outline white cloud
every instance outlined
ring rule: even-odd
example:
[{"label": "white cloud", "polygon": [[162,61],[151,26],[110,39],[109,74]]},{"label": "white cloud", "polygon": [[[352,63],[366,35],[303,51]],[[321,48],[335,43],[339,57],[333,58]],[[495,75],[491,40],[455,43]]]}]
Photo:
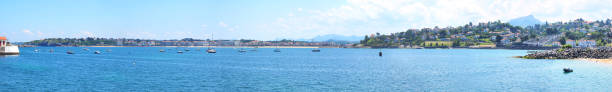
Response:
[{"label": "white cloud", "polygon": [[482,22],[499,20],[506,21],[515,18],[532,14],[544,21],[566,21],[580,18],[584,18],[588,20],[595,20],[599,19],[612,18],[612,6],[608,5],[612,0],[492,0],[490,1],[476,0],[380,0],[347,0],[347,4],[334,8],[323,10],[303,10],[299,7],[297,11],[303,11],[305,14],[295,15],[290,13],[288,17],[283,17],[279,18],[273,23],[269,24],[268,28],[263,30],[281,30],[277,34],[286,34],[291,35],[296,38],[313,37],[317,35],[328,34],[363,35],[378,32],[386,33],[403,31],[410,28],[418,28],[440,26],[438,27],[456,26],[465,24],[469,22]]},{"label": "white cloud", "polygon": [[295,15],[293,13],[289,13],[288,15],[289,17],[293,17]]},{"label": "white cloud", "polygon": [[26,29],[22,30],[22,32],[29,35],[33,34],[29,29]]},{"label": "white cloud", "polygon": [[204,24],[202,24],[201,27],[203,31],[206,31],[208,29],[208,25]]},{"label": "white cloud", "polygon": [[229,26],[222,21],[220,21],[219,24],[219,26],[223,27],[227,27]]}]

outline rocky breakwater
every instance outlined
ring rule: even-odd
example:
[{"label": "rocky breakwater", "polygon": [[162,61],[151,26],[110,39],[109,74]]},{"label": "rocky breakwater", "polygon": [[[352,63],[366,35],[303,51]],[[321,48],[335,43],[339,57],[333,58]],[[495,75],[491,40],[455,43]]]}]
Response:
[{"label": "rocky breakwater", "polygon": [[612,57],[612,48],[606,48],[608,47],[604,48],[562,48],[550,50],[540,51],[531,52],[530,54],[523,56],[521,56],[521,58],[534,59],[575,59],[579,58],[598,59],[607,59]]}]

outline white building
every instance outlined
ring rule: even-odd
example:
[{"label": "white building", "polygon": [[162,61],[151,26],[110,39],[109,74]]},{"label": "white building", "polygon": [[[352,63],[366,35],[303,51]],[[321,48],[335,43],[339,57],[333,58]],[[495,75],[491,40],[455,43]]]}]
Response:
[{"label": "white building", "polygon": [[14,55],[19,54],[19,51],[18,46],[16,46],[9,44],[7,38],[5,37],[0,37],[0,55]]}]

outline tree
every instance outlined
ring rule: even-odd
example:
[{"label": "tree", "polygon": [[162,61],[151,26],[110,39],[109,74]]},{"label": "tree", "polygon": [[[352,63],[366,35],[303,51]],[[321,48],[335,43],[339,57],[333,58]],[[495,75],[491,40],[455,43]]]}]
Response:
[{"label": "tree", "polygon": [[504,38],[500,35],[497,35],[495,39],[495,42],[500,43],[502,42],[500,41]]},{"label": "tree", "polygon": [[443,38],[445,38],[449,35],[446,33],[449,33],[445,30],[443,30],[439,32],[440,37]]},{"label": "tree", "polygon": [[362,41],[361,40],[361,44],[366,44],[369,38],[367,35],[366,35]]},{"label": "tree", "polygon": [[566,43],[566,37],[562,37],[559,41],[561,45],[565,45]]},{"label": "tree", "polygon": [[453,41],[452,46],[453,47],[459,47],[460,45],[460,41],[457,39]]},{"label": "tree", "polygon": [[548,28],[547,27],[545,31],[547,35],[551,35],[560,33],[558,29]]}]

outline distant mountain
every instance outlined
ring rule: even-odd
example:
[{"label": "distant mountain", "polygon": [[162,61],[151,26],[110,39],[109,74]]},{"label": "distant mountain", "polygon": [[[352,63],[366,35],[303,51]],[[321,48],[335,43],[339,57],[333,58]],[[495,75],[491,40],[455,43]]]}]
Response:
[{"label": "distant mountain", "polygon": [[319,41],[342,41],[357,42],[361,40],[363,40],[364,37],[360,36],[347,36],[335,34],[329,34],[325,35],[321,35],[314,37],[310,39],[300,39],[298,40],[305,41],[312,41],[310,40]]},{"label": "distant mountain", "polygon": [[519,26],[523,27],[532,26],[536,24],[542,24],[542,22],[534,17],[533,15],[527,15],[529,16],[525,16],[513,19],[508,22],[512,25]]}]

